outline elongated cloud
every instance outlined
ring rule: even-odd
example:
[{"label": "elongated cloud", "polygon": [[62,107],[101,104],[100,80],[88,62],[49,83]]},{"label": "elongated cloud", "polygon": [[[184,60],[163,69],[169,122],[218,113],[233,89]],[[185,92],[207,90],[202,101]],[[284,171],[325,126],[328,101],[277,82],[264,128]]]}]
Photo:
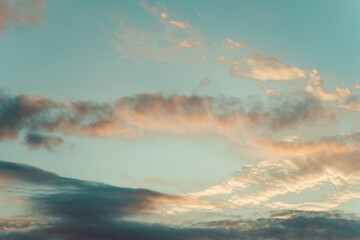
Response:
[{"label": "elongated cloud", "polygon": [[231,38],[226,38],[223,42],[223,44],[227,50],[231,50],[232,51],[236,50],[236,48],[246,48],[246,46],[238,42],[236,42],[230,39]]},{"label": "elongated cloud", "polygon": [[4,32],[6,26],[10,23],[20,26],[27,24],[38,24],[44,21],[45,9],[45,3],[40,0],[26,0],[22,1],[12,0],[0,0],[0,33]]},{"label": "elongated cloud", "polygon": [[183,24],[185,23],[178,21],[172,20],[168,22],[168,23],[173,25],[179,28],[186,29],[187,28],[186,24]]},{"label": "elongated cloud", "polygon": [[341,153],[351,151],[355,147],[348,144],[330,139],[316,142],[309,142],[287,141],[274,141],[268,140],[252,141],[255,145],[273,150],[275,153],[296,154],[310,154],[318,152],[337,153]]},{"label": "elongated cloud", "polygon": [[0,135],[2,141],[14,140],[18,138],[21,132],[29,133],[25,140],[31,149],[43,147],[49,149],[58,146],[63,142],[60,138],[48,136],[52,133],[88,137],[104,137],[117,136],[125,138],[135,138],[151,133],[161,134],[190,135],[208,133],[223,135],[231,138],[234,133],[241,134],[245,127],[248,131],[279,131],[287,128],[301,126],[305,124],[321,124],[336,121],[336,115],[327,113],[325,106],[310,98],[300,98],[289,103],[286,100],[267,107],[260,102],[251,102],[245,103],[238,99],[232,98],[189,96],[176,94],[167,96],[161,93],[153,94],[142,93],[135,96],[127,96],[111,103],[57,101],[38,95],[25,95],[15,96],[1,95],[0,102]]}]

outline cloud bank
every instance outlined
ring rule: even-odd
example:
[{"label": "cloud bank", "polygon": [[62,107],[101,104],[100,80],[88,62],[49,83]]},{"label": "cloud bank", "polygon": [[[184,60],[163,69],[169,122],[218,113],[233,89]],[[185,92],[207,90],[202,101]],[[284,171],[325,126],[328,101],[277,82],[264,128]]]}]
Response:
[{"label": "cloud bank", "polygon": [[204,222],[198,222],[190,225],[182,225],[176,226],[135,221],[128,218],[134,215],[155,214],[154,208],[166,202],[179,202],[186,205],[186,201],[182,201],[182,197],[163,194],[149,190],[124,188],[60,177],[54,174],[26,165],[0,161],[0,183],[15,189],[19,184],[24,191],[37,185],[36,191],[28,191],[28,194],[22,196],[26,201],[25,213],[32,212],[32,216],[23,216],[0,219],[0,237],[8,240],[33,239],[51,239],[72,240],[91,239],[95,240],[132,239],[261,239],[359,239],[360,222],[356,218],[336,212],[286,211],[275,213],[266,218],[260,218],[252,220],[238,219],[228,219]]}]

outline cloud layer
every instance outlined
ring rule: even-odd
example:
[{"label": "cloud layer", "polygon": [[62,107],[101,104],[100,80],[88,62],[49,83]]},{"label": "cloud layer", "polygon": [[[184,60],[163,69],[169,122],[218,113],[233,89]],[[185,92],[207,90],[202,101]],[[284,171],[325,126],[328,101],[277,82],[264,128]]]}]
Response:
[{"label": "cloud layer", "polygon": [[286,211],[273,214],[266,218],[261,218],[253,220],[231,219],[203,222],[198,222],[189,226],[175,226],[135,221],[128,218],[134,215],[158,214],[153,210],[162,204],[176,202],[186,205],[188,203],[182,197],[163,194],[144,189],[137,189],[123,188],[66,178],[25,165],[6,162],[0,162],[0,184],[15,188],[20,185],[24,192],[36,186],[36,191],[28,191],[28,194],[22,196],[25,200],[20,204],[25,204],[27,213],[32,212],[33,216],[7,218],[0,220],[0,238],[15,240],[26,239],[55,239],[68,240],[91,239],[95,240],[114,239],[252,239],[340,239],[358,239],[359,235],[360,223],[357,219],[334,212]]}]

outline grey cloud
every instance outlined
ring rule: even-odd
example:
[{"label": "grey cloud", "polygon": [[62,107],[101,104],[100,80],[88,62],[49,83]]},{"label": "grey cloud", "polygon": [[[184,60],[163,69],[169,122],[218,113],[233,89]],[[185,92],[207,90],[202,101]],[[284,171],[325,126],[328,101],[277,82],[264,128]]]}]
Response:
[{"label": "grey cloud", "polygon": [[50,150],[61,145],[64,141],[62,138],[55,136],[48,136],[42,135],[35,133],[30,133],[26,135],[25,139],[26,143],[29,147],[29,149],[36,149],[45,148],[49,150]]},{"label": "grey cloud", "polygon": [[11,96],[7,95],[0,92],[0,141],[9,140],[13,140],[18,138],[19,131],[29,124],[31,119],[41,114],[55,106],[55,101],[45,98],[41,96],[31,96],[27,95]]}]

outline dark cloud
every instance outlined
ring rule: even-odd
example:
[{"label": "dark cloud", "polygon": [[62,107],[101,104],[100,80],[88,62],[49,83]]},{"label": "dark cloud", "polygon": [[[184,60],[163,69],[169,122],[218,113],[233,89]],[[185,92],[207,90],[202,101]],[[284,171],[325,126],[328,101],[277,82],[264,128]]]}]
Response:
[{"label": "dark cloud", "polygon": [[[235,228],[225,228],[221,226],[214,226],[214,223],[207,223],[213,226],[179,228],[156,224],[150,224],[126,221],[98,222],[93,224],[79,223],[68,223],[64,222],[48,225],[44,225],[40,228],[26,232],[18,232],[0,233],[10,240],[28,239],[67,240],[121,240],[125,239],[140,240],[169,240],[167,239],[182,240],[189,239],[194,240],[203,239],[214,240],[273,239],[315,239],[319,240],[338,239],[360,239],[360,220],[348,219],[341,216],[334,217],[325,212],[316,213],[312,212],[303,212],[286,219],[280,219],[272,217],[261,219],[251,222],[250,226]],[[231,221],[225,221],[227,225]]]},{"label": "dark cloud", "polygon": [[296,99],[298,98],[285,99],[285,101],[279,102],[275,104],[270,109],[270,119],[269,126],[272,128],[278,129],[285,126],[303,125],[310,124],[314,122],[318,121],[318,123],[327,123],[336,122],[337,118],[336,114],[328,111],[324,104],[311,98],[305,97],[307,98]]},{"label": "dark cloud", "polygon": [[166,198],[177,201],[180,197],[163,194],[149,190],[141,189],[122,188],[103,184],[61,177],[45,171],[25,165],[0,161],[0,177],[2,184],[6,183],[10,186],[19,184],[23,191],[28,185],[36,187],[36,191],[25,197],[26,201],[31,204],[31,213],[33,217],[15,219],[11,218],[0,220],[0,239],[13,240],[99,240],[130,239],[134,240],[169,239],[181,240],[190,239],[212,239],[216,240],[237,239],[360,239],[360,221],[356,218],[335,212],[288,211],[274,214],[267,218],[262,218],[254,220],[245,220],[237,219],[208,222],[202,222],[186,227],[175,227],[171,225],[152,224],[127,220],[127,217],[135,215],[149,214],[156,205],[159,199]]},{"label": "dark cloud", "polygon": [[17,139],[20,131],[21,130],[29,125],[31,120],[35,119],[38,116],[55,107],[56,105],[55,101],[48,99],[38,95],[33,95],[31,96],[27,95],[11,96],[4,94],[0,93],[0,141],[13,140]]},{"label": "dark cloud", "polygon": [[52,173],[41,170],[37,168],[26,165],[13,163],[4,161],[0,161],[0,183],[4,182],[7,183],[11,182],[36,183],[44,183],[53,185],[58,179],[57,175]]},{"label": "dark cloud", "polygon": [[62,138],[55,136],[48,136],[42,135],[35,133],[28,133],[25,138],[25,141],[26,143],[29,147],[29,149],[36,149],[45,148],[49,150],[53,149],[52,148],[60,146],[64,141]]},{"label": "dark cloud", "polygon": [[[163,194],[145,189],[122,188],[93,182],[89,182],[68,178],[64,178],[54,174],[26,165],[0,161],[0,184],[19,185],[24,188],[30,187],[29,185],[34,185],[38,188],[39,192],[33,192],[30,196],[26,196],[26,200],[33,204],[36,213],[50,214],[57,217],[80,222],[92,222],[107,219],[109,220],[114,217],[120,218],[126,215],[149,213],[157,207],[157,200],[176,201],[183,201],[183,197]],[[49,189],[53,189],[50,191],[41,191],[41,189]]]},{"label": "dark cloud", "polygon": [[27,194],[18,196],[28,204],[30,204],[34,214],[43,218],[49,216],[60,221],[72,222],[91,223],[106,221],[112,221],[128,216],[140,214],[148,214],[152,213],[164,204],[173,203],[195,203],[181,196],[164,194],[146,189],[123,188],[94,182],[81,181],[76,179],[66,178],[26,165],[0,161],[0,185],[5,185],[14,189],[18,189]]}]

